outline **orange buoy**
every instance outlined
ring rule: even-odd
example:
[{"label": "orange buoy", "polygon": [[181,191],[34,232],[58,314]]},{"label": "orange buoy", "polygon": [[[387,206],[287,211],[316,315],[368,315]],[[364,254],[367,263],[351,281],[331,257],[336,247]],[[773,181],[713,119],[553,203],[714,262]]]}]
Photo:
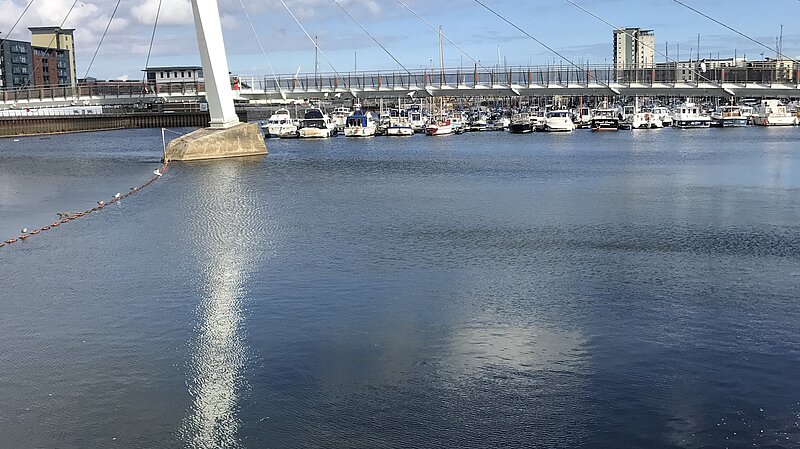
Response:
[{"label": "orange buoy", "polygon": [[14,239],[9,239],[4,243],[8,244],[12,244],[16,242],[18,240]]},{"label": "orange buoy", "polygon": [[39,233],[41,231],[39,230],[34,230],[30,232],[31,235],[35,235]]},{"label": "orange buoy", "polygon": [[46,231],[50,229],[50,226],[45,226],[41,228],[41,231]]},{"label": "orange buoy", "polygon": [[29,235],[23,234],[18,237],[21,240],[27,239]]},{"label": "orange buoy", "polygon": [[56,227],[60,225],[60,222],[58,221],[54,222],[50,225],[53,227]]}]

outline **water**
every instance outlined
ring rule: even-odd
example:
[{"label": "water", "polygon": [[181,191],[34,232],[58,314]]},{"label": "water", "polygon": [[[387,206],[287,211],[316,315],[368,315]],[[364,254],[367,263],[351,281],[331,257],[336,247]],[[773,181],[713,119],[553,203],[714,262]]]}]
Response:
[{"label": "water", "polygon": [[[306,448],[665,447],[800,447],[800,129],[745,129],[513,135],[492,133],[437,137],[269,141],[270,155],[265,158],[172,165],[163,179],[122,203],[0,251],[3,285],[0,295],[0,447],[244,447]],[[84,209],[148,178],[160,159],[160,131],[134,130],[0,140],[0,236],[51,222],[57,211]]]}]

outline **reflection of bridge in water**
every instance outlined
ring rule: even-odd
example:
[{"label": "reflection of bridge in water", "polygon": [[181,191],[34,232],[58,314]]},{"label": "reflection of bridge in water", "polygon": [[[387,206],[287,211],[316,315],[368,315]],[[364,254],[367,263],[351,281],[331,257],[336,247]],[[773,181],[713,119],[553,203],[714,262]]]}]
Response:
[{"label": "reflection of bridge in water", "polygon": [[[737,70],[715,69],[699,74],[699,81],[677,79],[675,69],[645,69],[616,71],[610,66],[588,66],[582,69],[554,66],[537,66],[491,69],[394,71],[266,76],[262,77],[242,76],[239,80],[238,99],[255,102],[333,98],[370,98],[487,97],[597,96],[764,97],[800,98],[800,72],[778,78],[774,72],[747,69]],[[197,101],[205,97],[205,84],[200,82],[145,84],[138,82],[103,82],[77,85],[74,90],[70,87],[38,87],[0,91],[0,107],[43,107],[70,104],[91,104],[114,105],[168,101]]]}]

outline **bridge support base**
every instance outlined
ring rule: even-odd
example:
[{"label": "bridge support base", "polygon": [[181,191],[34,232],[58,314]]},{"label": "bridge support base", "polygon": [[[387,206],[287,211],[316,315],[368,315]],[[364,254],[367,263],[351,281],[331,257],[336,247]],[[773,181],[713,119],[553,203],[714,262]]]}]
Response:
[{"label": "bridge support base", "polygon": [[214,159],[234,157],[266,155],[268,153],[264,139],[257,124],[241,123],[229,128],[221,129],[203,128],[182,136],[171,141],[166,148],[165,161],[188,161]]}]

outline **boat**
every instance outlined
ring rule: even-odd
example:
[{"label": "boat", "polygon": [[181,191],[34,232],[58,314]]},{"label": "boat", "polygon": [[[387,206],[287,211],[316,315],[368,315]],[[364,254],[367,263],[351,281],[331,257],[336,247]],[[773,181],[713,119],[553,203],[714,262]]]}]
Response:
[{"label": "boat", "polygon": [[703,114],[699,106],[692,102],[686,102],[679,106],[673,116],[674,122],[673,126],[683,129],[692,128],[710,128],[711,120],[710,116]]},{"label": "boat", "polygon": [[510,124],[508,128],[510,133],[528,133],[534,131],[534,124],[529,113],[527,112],[520,112],[512,116]]},{"label": "boat", "polygon": [[743,127],[748,125],[749,118],[742,113],[742,107],[737,105],[727,105],[718,107],[711,115],[712,120],[711,125],[713,127]]},{"label": "boat", "polygon": [[545,119],[545,125],[544,127],[545,131],[554,132],[569,132],[574,130],[575,126],[568,110],[554,110],[547,113]]},{"label": "boat", "polygon": [[764,126],[787,126],[798,125],[798,117],[790,113],[785,106],[779,100],[773,99],[762,100],[756,107],[753,121],[755,125]]},{"label": "boat", "polygon": [[398,115],[391,118],[389,126],[384,130],[386,136],[410,136],[414,134],[414,129],[410,121],[409,115],[406,110],[400,110]]},{"label": "boat", "polygon": [[590,121],[590,127],[592,131],[618,131],[620,122],[618,114],[615,109],[605,108],[599,108],[594,110]]},{"label": "boat", "polygon": [[431,121],[426,127],[425,133],[429,136],[448,135],[453,133],[453,128],[450,119],[445,115],[440,115]]},{"label": "boat", "polygon": [[262,125],[262,130],[264,130],[266,137],[278,137],[282,134],[287,134],[297,132],[297,125],[292,118],[289,109],[281,108],[271,115],[267,122]]},{"label": "boat", "polygon": [[546,110],[541,109],[535,112],[537,113],[531,115],[531,120],[533,124],[535,131],[544,131],[546,123]]},{"label": "boat", "polygon": [[326,138],[331,137],[336,134],[336,129],[335,125],[325,113],[320,108],[310,108],[305,111],[303,120],[300,122],[299,133],[299,138]]},{"label": "boat", "polygon": [[591,126],[592,111],[589,107],[583,106],[578,109],[575,115],[574,120],[576,128],[590,128]]},{"label": "boat", "polygon": [[426,124],[425,115],[419,110],[413,110],[409,112],[409,121],[411,126],[415,133],[421,133],[425,132]]},{"label": "boat", "polygon": [[375,135],[377,126],[372,113],[360,111],[357,111],[347,117],[345,124],[344,133],[345,137],[371,137]]},{"label": "boat", "polygon": [[665,107],[660,106],[656,106],[651,109],[652,114],[660,121],[663,127],[671,127],[673,124],[673,119],[669,109]]},{"label": "boat", "polygon": [[330,115],[330,119],[334,124],[336,128],[339,132],[343,131],[346,126],[346,122],[349,117],[353,112],[353,110],[347,107],[336,107]]},{"label": "boat", "polygon": [[454,134],[462,134],[466,129],[466,121],[464,115],[461,111],[453,111],[450,115],[450,121]]}]

